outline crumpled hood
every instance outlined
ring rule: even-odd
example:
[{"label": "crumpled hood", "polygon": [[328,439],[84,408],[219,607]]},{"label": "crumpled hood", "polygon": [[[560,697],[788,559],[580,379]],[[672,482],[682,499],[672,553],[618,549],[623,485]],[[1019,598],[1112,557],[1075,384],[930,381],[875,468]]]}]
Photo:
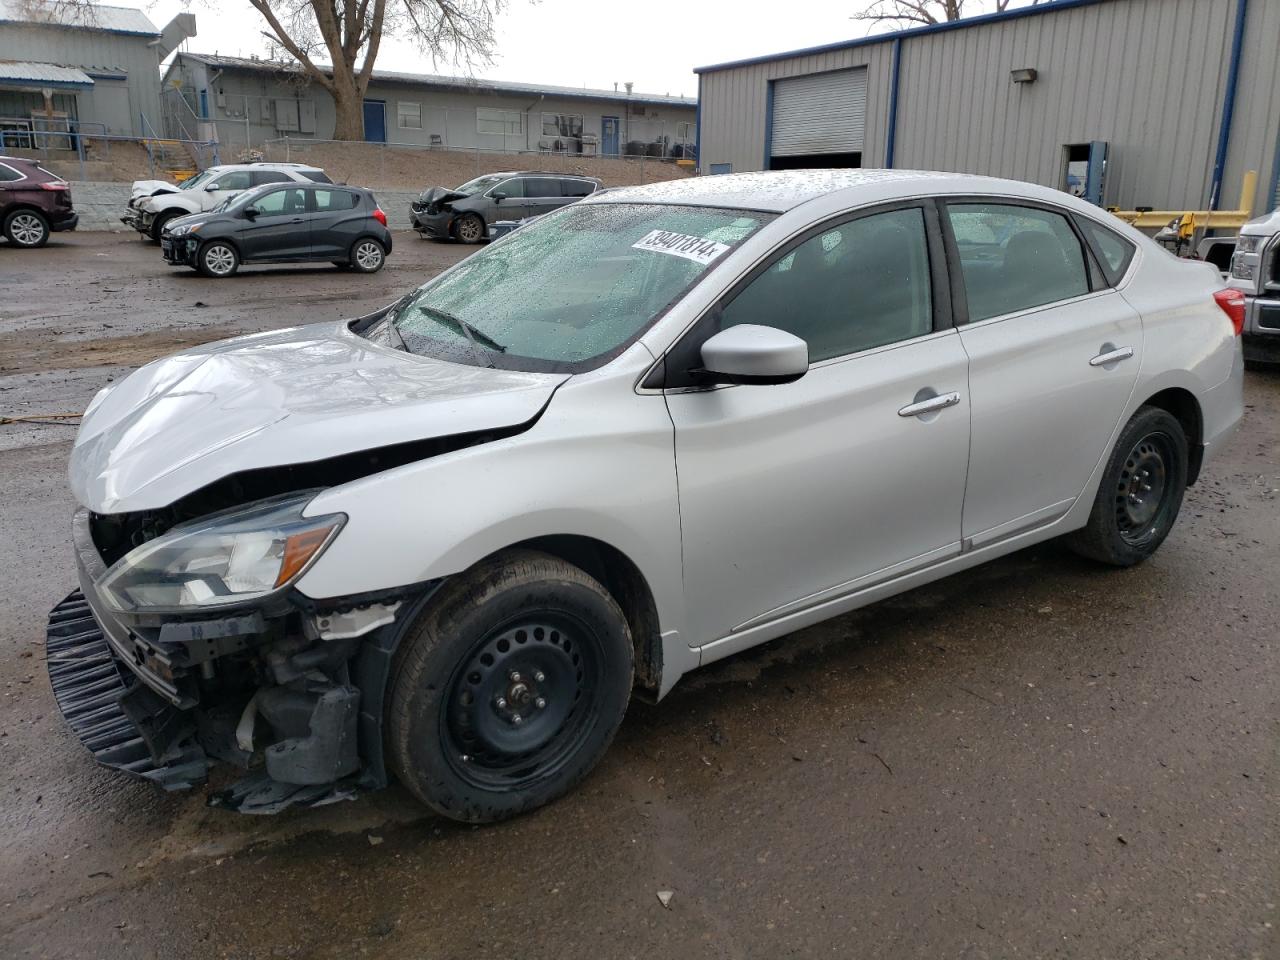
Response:
[{"label": "crumpled hood", "polygon": [[70,459],[70,484],[77,501],[97,513],[111,513],[160,508],[222,477],[250,469],[313,461],[397,443],[514,426],[534,418],[569,375],[507,371],[449,363],[410,355],[374,345],[349,331],[344,323],[310,325],[212,343],[148,364],[94,399],[84,417]]},{"label": "crumpled hood", "polygon": [[468,198],[471,194],[464,193],[442,187],[437,186],[428,188],[419,195],[419,202],[425,206],[437,210],[451,202]]},{"label": "crumpled hood", "polygon": [[134,181],[131,193],[131,197],[135,199],[159,193],[165,193],[178,192],[179,188],[175,184],[164,180],[153,179]]}]

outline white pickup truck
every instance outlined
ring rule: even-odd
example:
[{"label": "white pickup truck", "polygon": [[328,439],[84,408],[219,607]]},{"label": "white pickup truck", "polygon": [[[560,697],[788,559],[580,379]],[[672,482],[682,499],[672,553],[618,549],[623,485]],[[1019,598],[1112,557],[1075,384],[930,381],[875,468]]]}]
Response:
[{"label": "white pickup truck", "polygon": [[1243,348],[1246,361],[1252,363],[1280,363],[1280,208],[1250,221],[1241,228],[1230,264],[1228,285],[1242,291],[1246,297],[1246,315],[1243,336]]},{"label": "white pickup truck", "polygon": [[126,212],[120,220],[144,236],[157,241],[166,223],[175,217],[211,210],[224,200],[246,189],[264,184],[289,181],[331,183],[330,179],[321,169],[304,164],[292,163],[254,162],[256,163],[216,165],[177,185],[161,180],[140,180],[134,182]]}]

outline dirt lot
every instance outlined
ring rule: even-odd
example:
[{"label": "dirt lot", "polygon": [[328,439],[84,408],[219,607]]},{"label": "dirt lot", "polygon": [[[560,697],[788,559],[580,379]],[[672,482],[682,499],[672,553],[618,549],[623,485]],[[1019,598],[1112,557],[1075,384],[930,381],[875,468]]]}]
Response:
[{"label": "dirt lot", "polygon": [[[21,423],[0,428],[0,546],[8,573],[0,608],[0,957],[227,958],[697,957],[1076,958],[1269,960],[1280,954],[1280,686],[1280,374],[1249,374],[1245,423],[1189,496],[1176,529],[1153,561],[1127,572],[1102,571],[1050,543],[716,664],[686,679],[658,707],[634,706],[601,769],[553,807],[495,828],[465,829],[426,816],[400,788],[322,809],[254,819],[207,809],[198,795],[166,795],[95,766],[58,717],[41,663],[44,613],[72,586],[65,463],[72,429]],[[390,270],[368,279],[320,268],[257,270],[223,283],[164,268],[154,248],[111,236],[60,236],[45,252],[0,251],[4,288],[22,293],[0,305],[0,413],[77,411],[101,385],[154,354],[220,334],[357,314],[428,276],[467,250],[398,236]],[[673,890],[668,910],[655,895]]]}]

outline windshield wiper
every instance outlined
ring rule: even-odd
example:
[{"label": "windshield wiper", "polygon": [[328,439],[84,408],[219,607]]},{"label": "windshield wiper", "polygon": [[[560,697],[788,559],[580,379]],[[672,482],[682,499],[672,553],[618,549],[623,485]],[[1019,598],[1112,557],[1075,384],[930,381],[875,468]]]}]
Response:
[{"label": "windshield wiper", "polygon": [[399,349],[407,353],[412,353],[407,342],[395,321],[394,317],[388,316],[386,323],[386,327],[394,336],[399,343]]},{"label": "windshield wiper", "polygon": [[474,347],[478,341],[493,351],[505,354],[506,346],[498,342],[463,319],[440,309],[419,304],[417,307],[419,311],[453,324],[469,339]]}]

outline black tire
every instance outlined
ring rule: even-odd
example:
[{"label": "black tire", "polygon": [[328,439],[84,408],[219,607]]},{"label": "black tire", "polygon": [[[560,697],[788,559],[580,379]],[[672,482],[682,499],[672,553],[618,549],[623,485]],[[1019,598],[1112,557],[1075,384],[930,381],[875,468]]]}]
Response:
[{"label": "black tire", "polygon": [[205,243],[200,249],[197,256],[197,268],[204,276],[218,279],[232,276],[237,272],[240,262],[238,252],[234,246],[226,241],[215,240]]},{"label": "black tire", "polygon": [[363,237],[354,242],[351,248],[349,264],[350,268],[360,273],[375,273],[381,270],[385,263],[386,252],[384,246],[378,241],[370,237]]},{"label": "black tire", "polygon": [[1144,406],[1137,411],[1120,434],[1108,462],[1086,526],[1067,537],[1067,545],[1079,555],[1117,567],[1130,567],[1152,555],[1168,535],[1179,512],[1187,484],[1188,442],[1180,422],[1165,410]]},{"label": "black tire", "polygon": [[177,217],[179,213],[172,211],[158,213],[155,217],[152,222],[149,229],[149,237],[152,241],[159,242],[161,235],[166,224]]},{"label": "black tire", "polygon": [[42,213],[33,209],[22,208],[10,212],[5,219],[3,229],[6,239],[15,246],[32,249],[45,246],[51,233],[48,220]]},{"label": "black tire", "polygon": [[443,816],[467,823],[493,822],[539,807],[564,794],[588,774],[605,752],[625,714],[632,685],[631,634],[621,610],[603,586],[580,569],[544,553],[514,549],[490,559],[444,585],[403,639],[393,661],[387,721],[387,751],[390,768],[417,798]]},{"label": "black tire", "polygon": [[470,213],[458,218],[453,225],[454,236],[461,242],[474,245],[483,242],[487,232],[484,220],[478,214]]}]

